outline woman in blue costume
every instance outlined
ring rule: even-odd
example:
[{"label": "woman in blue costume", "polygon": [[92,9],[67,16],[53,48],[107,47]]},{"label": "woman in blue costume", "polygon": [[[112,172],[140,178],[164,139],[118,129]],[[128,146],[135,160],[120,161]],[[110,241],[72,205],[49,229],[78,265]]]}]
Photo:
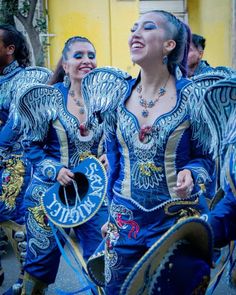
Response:
[{"label": "woman in blue costume", "polygon": [[[0,59],[0,68],[1,72],[0,79],[0,111],[0,154],[1,164],[4,165],[3,160],[7,161],[6,156],[13,153],[20,156],[22,153],[22,148],[18,141],[14,142],[11,138],[9,142],[9,133],[12,133],[12,126],[6,126],[6,122],[10,119],[10,109],[13,102],[13,96],[12,94],[15,82],[22,77],[22,76],[30,62],[29,57],[29,51],[25,39],[22,34],[13,27],[9,25],[0,25],[0,31],[1,47],[2,47]],[[24,214],[22,214],[22,197],[18,196],[16,202],[18,203],[13,202],[14,204],[7,206],[6,202],[12,203],[12,198],[15,198],[18,193],[16,188],[16,192],[11,197],[11,199],[5,200],[2,194],[0,200],[1,211],[0,222],[11,219],[19,223],[22,223],[24,218]],[[5,185],[3,176],[1,179],[1,186]],[[21,184],[16,181],[14,185]],[[12,177],[10,175],[4,177]]]},{"label": "woman in blue costume", "polygon": [[[109,180],[108,185],[109,211],[110,215],[108,223],[103,226],[103,233],[106,237],[105,269],[106,287],[106,294],[118,294],[122,283],[135,264],[144,254],[176,221],[184,211],[196,212],[206,209],[200,202],[202,193],[201,186],[209,183],[213,174],[214,166],[212,160],[203,151],[192,131],[192,126],[188,101],[192,87],[191,82],[185,78],[186,74],[185,70],[189,37],[190,32],[185,25],[170,13],[163,11],[152,11],[142,15],[132,28],[129,43],[132,61],[140,66],[141,70],[137,79],[129,80],[130,88],[125,100],[119,104],[113,132],[108,133],[108,138],[106,143],[109,166],[108,174]],[[207,272],[202,274],[209,276],[209,266]]]},{"label": "woman in blue costume", "polygon": [[[57,113],[55,118],[51,120],[46,128],[40,125],[40,120],[46,116],[45,111],[41,113],[41,108],[36,110],[39,129],[33,130],[37,136],[24,141],[24,145],[27,156],[32,163],[34,171],[32,179],[27,191],[25,199],[26,205],[28,209],[26,221],[27,231],[27,253],[25,267],[24,285],[22,294],[44,294],[48,285],[54,283],[58,269],[60,260],[60,251],[54,235],[45,217],[41,202],[41,197],[57,180],[62,185],[66,186],[72,182],[74,175],[71,170],[78,165],[80,161],[89,155],[93,155],[103,160],[103,129],[95,119],[89,130],[84,127],[83,123],[86,117],[83,99],[81,95],[81,80],[85,75],[96,67],[96,52],[94,46],[87,38],[75,36],[71,38],[66,42],[62,53],[63,59],[62,63],[65,73],[64,82],[55,83],[54,87],[60,92],[60,98],[58,98]],[[104,204],[95,215],[87,222],[74,229],[83,252],[83,256],[85,260],[92,254],[101,240],[100,230],[102,225],[107,219],[107,208]],[[53,97],[49,99],[49,107],[53,108]]]},{"label": "woman in blue costume", "polygon": [[[0,184],[0,222],[13,246],[16,255],[20,260],[20,249],[24,249],[25,238],[24,227],[24,201],[23,196],[30,177],[30,167],[22,154],[22,147],[19,138],[18,133],[12,131],[12,121],[10,118],[10,112],[13,102],[13,97],[12,93],[15,85],[20,78],[24,75],[25,69],[30,63],[28,46],[25,39],[22,34],[10,25],[0,25],[0,167],[1,171]],[[18,282],[23,282],[20,275]],[[14,285],[12,288],[18,288],[18,285]],[[5,294],[11,294],[12,290]],[[17,241],[21,244],[20,246]]]}]

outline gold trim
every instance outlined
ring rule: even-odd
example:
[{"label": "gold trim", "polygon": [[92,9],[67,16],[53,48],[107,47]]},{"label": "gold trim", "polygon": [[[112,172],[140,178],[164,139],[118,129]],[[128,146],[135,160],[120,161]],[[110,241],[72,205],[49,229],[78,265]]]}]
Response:
[{"label": "gold trim", "polygon": [[60,160],[61,164],[67,166],[68,168],[69,160],[69,148],[68,144],[67,135],[63,126],[58,119],[53,122],[53,125],[56,131],[58,138],[60,146],[60,152],[61,156]]},{"label": "gold trim", "polygon": [[189,126],[190,125],[188,120],[186,120],[176,128],[172,134],[170,136],[167,142],[164,161],[165,165],[165,170],[167,186],[170,194],[171,198],[177,198],[177,196],[173,189],[176,186],[177,176],[175,165],[176,150],[180,140],[182,136],[185,131]]},{"label": "gold trim", "polygon": [[173,212],[169,212],[169,208],[174,207],[172,206],[187,205],[190,207],[192,205],[197,205],[199,203],[199,199],[198,197],[194,200],[177,200],[172,202],[165,205],[164,210],[165,214],[171,216],[177,215],[178,214],[183,210],[186,208],[181,208],[177,211]]},{"label": "gold trim", "polygon": [[129,151],[127,145],[126,145],[121,132],[119,128],[117,130],[117,135],[119,142],[121,145],[123,150],[124,166],[124,179],[122,182],[121,193],[122,195],[130,197],[131,195],[131,183],[130,170]]}]

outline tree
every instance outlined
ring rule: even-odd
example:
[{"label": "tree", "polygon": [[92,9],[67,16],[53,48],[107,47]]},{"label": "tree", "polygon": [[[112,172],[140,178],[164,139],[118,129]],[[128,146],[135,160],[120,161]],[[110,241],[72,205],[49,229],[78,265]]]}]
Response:
[{"label": "tree", "polygon": [[32,47],[35,64],[40,66],[44,66],[44,55],[47,45],[45,40],[41,41],[40,38],[40,33],[47,34],[47,23],[46,18],[47,12],[44,8],[39,10],[39,16],[36,15],[36,7],[43,7],[43,0],[0,0],[0,22],[5,23],[11,24],[16,26],[16,22],[15,18],[22,24],[29,38]]}]

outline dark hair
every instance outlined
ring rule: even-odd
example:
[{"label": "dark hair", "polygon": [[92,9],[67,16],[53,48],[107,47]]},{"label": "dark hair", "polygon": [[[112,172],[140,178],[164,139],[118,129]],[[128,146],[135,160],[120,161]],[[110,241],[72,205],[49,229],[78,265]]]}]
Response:
[{"label": "dark hair", "polygon": [[195,34],[192,34],[192,42],[196,48],[203,50],[205,49],[205,44],[206,40],[203,36]]},{"label": "dark hair", "polygon": [[85,37],[78,36],[74,36],[70,38],[65,42],[65,43],[62,53],[63,62],[64,61],[68,59],[67,54],[70,49],[70,46],[76,42],[83,42],[90,43],[93,47],[95,51],[95,48],[93,44],[90,40]]},{"label": "dark hair", "polygon": [[166,11],[162,10],[152,10],[145,13],[156,13],[161,15],[165,18],[167,27],[166,27],[169,38],[173,39],[176,43],[176,46],[171,52],[168,56],[168,60],[167,67],[168,65],[168,69],[173,75],[176,65],[178,65],[179,66],[184,76],[187,76],[187,58],[190,44],[191,36],[191,31],[189,27],[175,16],[172,14]]},{"label": "dark hair", "polygon": [[63,68],[62,64],[63,58],[61,57],[58,62],[56,67],[51,78],[48,83],[50,85],[52,85],[59,82],[63,82],[65,74],[64,68]]},{"label": "dark hair", "polygon": [[3,36],[3,42],[5,46],[14,45],[15,47],[14,56],[15,60],[17,60],[20,66],[25,67],[30,65],[30,53],[27,42],[25,38],[22,33],[17,30],[14,26],[6,24],[2,24],[4,25],[0,25],[0,29],[4,31]]}]

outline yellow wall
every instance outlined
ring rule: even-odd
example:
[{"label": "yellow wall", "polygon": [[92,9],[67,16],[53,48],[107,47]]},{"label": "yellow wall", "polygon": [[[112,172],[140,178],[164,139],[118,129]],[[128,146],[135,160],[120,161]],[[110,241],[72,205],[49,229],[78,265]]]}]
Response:
[{"label": "yellow wall", "polygon": [[[98,66],[117,66],[135,75],[139,68],[135,67],[131,64],[127,42],[130,32],[130,28],[139,15],[139,0],[45,0],[47,4],[49,13],[49,34],[55,34],[55,36],[49,37],[50,47],[50,55],[49,68],[54,69],[59,58],[66,39],[74,35],[80,35],[88,37],[94,44],[97,50]],[[222,65],[231,66],[232,53],[231,52],[231,14],[232,9],[231,4],[232,0],[187,0],[188,22],[193,32],[204,36],[207,39],[204,57],[213,66]]]},{"label": "yellow wall", "polygon": [[59,60],[64,43],[68,38],[74,35],[80,35],[89,38],[96,47],[97,53],[98,66],[116,66],[132,73],[136,71],[131,63],[129,53],[127,42],[131,27],[133,23],[138,17],[138,0],[52,0],[48,0],[47,3],[49,15],[49,34],[55,34],[55,36],[49,37],[50,49],[50,61],[49,68],[54,69],[58,60]]},{"label": "yellow wall", "polygon": [[222,65],[227,66],[231,66],[232,59],[231,46],[231,22],[232,18],[231,13],[232,13],[231,0],[188,0],[187,4],[189,23],[193,33],[200,34],[206,38],[206,46],[204,54],[204,58],[213,66],[217,66]]}]

